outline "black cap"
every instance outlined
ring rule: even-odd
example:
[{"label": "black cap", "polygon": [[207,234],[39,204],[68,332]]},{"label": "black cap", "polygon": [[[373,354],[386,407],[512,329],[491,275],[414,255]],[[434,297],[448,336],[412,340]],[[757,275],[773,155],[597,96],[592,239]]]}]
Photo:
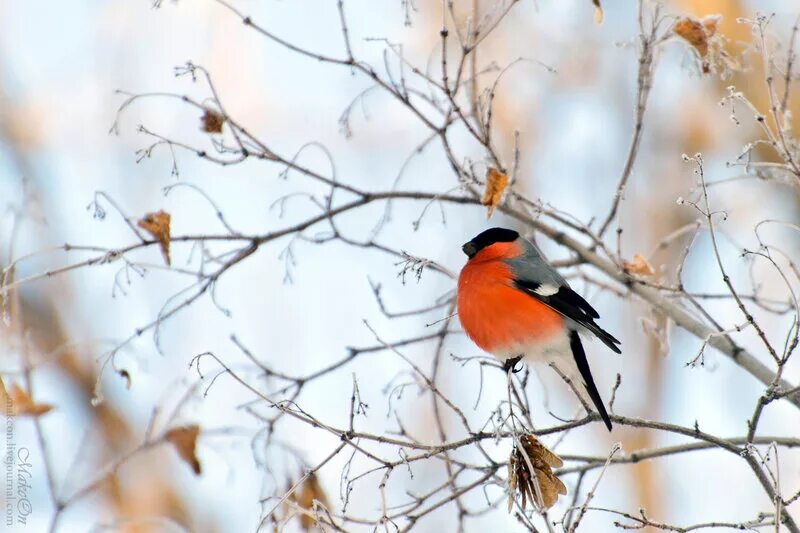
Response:
[{"label": "black cap", "polygon": [[484,231],[462,246],[462,250],[470,259],[483,249],[493,244],[500,242],[513,242],[519,237],[519,233],[510,229],[496,227]]}]

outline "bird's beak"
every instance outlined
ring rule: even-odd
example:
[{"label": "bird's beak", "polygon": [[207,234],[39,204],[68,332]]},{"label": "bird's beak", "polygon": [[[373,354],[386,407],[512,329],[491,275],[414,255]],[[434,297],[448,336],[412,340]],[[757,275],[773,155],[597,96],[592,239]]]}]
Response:
[{"label": "bird's beak", "polygon": [[470,258],[471,258],[476,254],[476,250],[475,245],[471,242],[473,241],[469,241],[462,246],[462,251]]}]

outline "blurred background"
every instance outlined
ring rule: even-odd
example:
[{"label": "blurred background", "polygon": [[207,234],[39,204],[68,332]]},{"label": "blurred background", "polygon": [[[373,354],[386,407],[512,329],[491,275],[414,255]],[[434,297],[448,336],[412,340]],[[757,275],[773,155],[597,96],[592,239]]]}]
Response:
[{"label": "blurred background", "polygon": [[[145,156],[137,151],[150,145],[137,126],[197,145],[210,145],[197,111],[168,99],[135,102],[120,117],[117,134],[109,132],[125,97],[115,91],[188,93],[199,100],[209,97],[206,86],[174,71],[189,60],[208,69],[227,111],[281,153],[292,154],[309,141],[321,142],[333,154],[338,179],[372,191],[390,188],[405,161],[428,134],[410,113],[377,91],[357,101],[344,129],[340,115],[369,84],[363,75],[296,55],[243,26],[241,20],[213,1],[16,2],[0,0],[0,263],[49,249],[18,264],[16,278],[32,276],[90,257],[57,249],[65,244],[116,248],[136,241],[123,220],[97,192],[101,190],[133,218],[162,209],[172,214],[172,235],[221,232],[214,210],[195,190],[178,187],[165,196],[163,188],[185,181],[205,190],[238,231],[252,234],[283,228],[317,212],[305,199],[289,200],[283,213],[272,204],[290,192],[324,193],[326,188],[260,160],[223,168],[181,151],[174,154],[165,146]],[[30,517],[7,531],[48,531],[54,511],[48,484],[62,494],[71,494],[142,442],[154,408],[166,414],[180,405],[175,422],[203,428],[196,448],[203,472],[197,477],[169,446],[139,454],[60,516],[57,531],[176,531],[255,531],[265,507],[260,499],[302,472],[302,466],[280,454],[261,456],[270,473],[254,461],[264,451],[250,444],[260,422],[240,407],[253,396],[229,378],[189,394],[198,374],[188,364],[195,355],[211,350],[233,367],[248,362],[229,337],[233,335],[272,368],[302,376],[343,357],[347,347],[375,345],[364,319],[387,341],[420,334],[446,310],[395,320],[382,316],[369,282],[382,284],[384,302],[393,312],[419,308],[453,289],[453,281],[432,271],[402,279],[395,258],[341,244],[283,240],[266,246],[222,278],[215,295],[230,317],[205,297],[169,321],[159,332],[159,351],[151,332],[137,338],[117,354],[116,364],[130,375],[130,383],[104,366],[103,353],[154,319],[167,299],[189,283],[185,275],[166,269],[156,248],[140,252],[147,272],[125,269],[118,263],[93,265],[20,285],[20,312],[0,326],[0,371],[7,386],[18,383],[55,409],[36,420],[46,438],[50,478],[32,417],[18,417],[13,427],[16,446],[31,449]],[[478,63],[505,65],[521,56],[533,59],[509,71],[497,91],[495,126],[499,152],[510,155],[519,129],[521,155],[518,190],[586,221],[607,214],[631,137],[636,81],[638,28],[635,1],[605,1],[603,24],[595,24],[590,0],[523,0],[478,51]],[[719,103],[733,84],[766,109],[762,67],[754,61],[729,76],[703,75],[689,46],[677,40],[664,46],[658,60],[640,154],[620,211],[623,255],[644,254],[657,269],[673,270],[685,244],[649,255],[663,237],[698,216],[675,201],[693,191],[697,179],[680,154],[703,152],[709,182],[743,175],[742,169],[727,166],[759,132],[750,117],[737,125]],[[623,340],[624,354],[618,358],[594,342],[588,347],[599,389],[607,396],[618,372],[622,377],[616,412],[692,426],[723,436],[742,436],[763,386],[726,358],[708,349],[704,367],[686,367],[700,347],[698,339],[675,327],[667,351],[642,325],[660,318],[639,301],[594,290],[591,301],[602,313],[604,327]],[[742,462],[721,452],[701,452],[609,469],[593,505],[623,509],[675,524],[751,519],[771,504]],[[327,422],[346,423],[354,374],[369,409],[365,428],[396,427],[388,414],[397,409],[415,434],[435,439],[428,399],[409,392],[391,406],[385,388],[405,365],[386,352],[363,358],[304,391],[302,407]],[[437,63],[442,8],[435,2],[345,1],[355,55],[380,67],[386,42],[400,43],[414,65]],[[434,260],[456,273],[464,263],[461,244],[489,225],[514,225],[498,213],[487,223],[482,207],[434,206],[420,218],[422,204],[398,201],[381,239],[396,249]],[[798,223],[798,188],[757,180],[740,180],[713,188],[713,203],[729,215],[722,229],[722,253],[736,282],[749,288],[750,265],[739,254],[757,247],[753,224],[768,217]],[[343,51],[335,2],[240,0],[234,5],[266,27],[306,48],[337,57]],[[769,29],[785,46],[800,8],[793,0],[676,0],[664,2],[664,11],[677,15],[722,15],[719,28],[733,51],[752,41],[749,27],[736,19],[775,12]],[[610,435],[594,424],[568,435],[558,452],[605,455],[616,440],[628,451],[683,442],[670,434],[622,429]],[[479,370],[447,360],[440,385],[479,421],[487,417],[505,387],[499,376],[487,376],[477,408]],[[410,159],[401,179],[402,189],[446,191],[457,185],[437,144]],[[683,273],[690,289],[712,293],[723,291],[706,235],[700,234]],[[556,377],[541,369],[536,415],[544,421],[549,410],[569,419],[578,407]],[[330,452],[329,442],[307,426],[286,424],[282,438],[314,464]],[[766,435],[800,435],[800,413],[788,404],[774,403],[766,413],[760,431]],[[370,206],[341,218],[342,229],[366,239],[383,207]],[[790,495],[800,486],[800,454],[781,449],[781,481]],[[334,506],[339,505],[342,456],[319,473],[320,485]],[[421,466],[412,480],[389,487],[395,496],[433,483],[442,465]],[[472,532],[515,527],[516,521],[502,509],[470,521]],[[418,524],[419,531],[451,531],[453,510],[434,514]],[[762,235],[797,254],[797,232],[770,227]],[[774,274],[757,266],[755,275],[768,293],[785,301],[785,290]],[[731,326],[742,319],[730,301],[709,304],[719,322]],[[781,339],[793,316],[763,314],[766,333]],[[611,531],[614,521],[604,512],[589,512],[580,530]],[[480,353],[464,336],[454,335],[447,340],[446,352],[468,357]],[[355,491],[350,505],[369,513],[377,508],[375,493]],[[402,352],[428,369],[433,347],[425,343]],[[180,270],[191,258],[191,246],[173,242],[172,264]],[[311,150],[301,156],[305,165],[329,173],[324,153]],[[453,139],[466,158],[485,157],[465,139]],[[538,239],[552,260],[567,257],[564,249]],[[756,336],[745,331],[740,342],[761,354]],[[27,356],[37,362],[28,382],[21,362]],[[784,377],[800,382],[796,360]],[[478,10],[492,10],[494,1],[478,0]],[[106,217],[98,217],[95,202],[105,208]]]}]

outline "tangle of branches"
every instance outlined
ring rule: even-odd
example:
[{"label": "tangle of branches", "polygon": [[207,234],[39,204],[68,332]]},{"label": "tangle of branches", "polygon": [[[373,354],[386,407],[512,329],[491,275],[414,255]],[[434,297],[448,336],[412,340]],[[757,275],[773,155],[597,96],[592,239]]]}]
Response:
[{"label": "tangle of branches", "polygon": [[[765,413],[780,403],[800,410],[800,374],[790,371],[800,336],[799,270],[792,245],[770,240],[765,229],[781,225],[796,238],[800,227],[791,221],[762,219],[752,228],[760,246],[740,251],[752,274],[749,280],[738,279],[722,247],[739,238],[726,227],[726,181],[751,178],[796,193],[800,188],[800,152],[789,113],[796,77],[794,34],[778,49],[766,15],[739,22],[753,30],[747,49],[770,101],[762,110],[744,89],[731,86],[720,100],[736,123],[755,123],[757,134],[745,147],[727,146],[740,177],[718,179],[700,154],[673,153],[696,184],[678,199],[689,222],[659,238],[651,254],[623,254],[622,211],[649,123],[648,106],[663,51],[676,48],[690,58],[696,75],[724,77],[742,66],[727,52],[714,23],[671,15],[662,5],[641,0],[635,5],[638,30],[627,56],[636,69],[631,134],[614,187],[602,201],[606,208],[589,221],[571,215],[569,204],[532,198],[523,185],[520,132],[513,132],[513,146],[499,141],[494,113],[506,75],[528,59],[501,65],[478,59],[478,50],[521,8],[518,0],[500,0],[485,12],[464,18],[455,2],[443,1],[436,11],[438,42],[427,63],[415,64],[400,44],[373,38],[383,49],[382,62],[371,63],[355,55],[354,34],[364,35],[346,1],[337,1],[339,48],[320,51],[306,48],[266,21],[248,14],[247,2],[216,0],[222,16],[237,20],[267,48],[293,53],[298,70],[317,63],[341,70],[368,84],[339,116],[340,131],[350,136],[354,113],[377,93],[426,130],[389,186],[337,173],[337,153],[313,141],[288,154],[257,133],[258,125],[227,110],[235,94],[223,94],[215,84],[214,72],[191,61],[175,69],[175,75],[192,79],[203,98],[175,92],[124,92],[112,132],[122,131],[139,108],[158,100],[196,112],[208,137],[202,145],[144,124],[136,129],[147,142],[136,157],[169,156],[176,179],[164,195],[198,195],[216,217],[218,231],[175,234],[164,211],[141,217],[128,212],[125,201],[99,191],[88,208],[94,216],[126,229],[130,238],[111,247],[88,243],[12,257],[2,271],[2,309],[9,324],[18,317],[20,288],[108,264],[118,267],[112,281],[114,296],[128,293],[131,278],[146,277],[152,270],[169,268],[187,284],[162,302],[159,311],[100,356],[101,376],[116,373],[136,391],[136,377],[119,355],[146,334],[161,352],[162,336],[177,316],[205,300],[227,316],[220,285],[262,250],[280,251],[287,280],[292,280],[297,245],[334,245],[389,258],[406,284],[433,276],[450,289],[402,311],[394,310],[379,282],[371,283],[380,316],[363,321],[371,342],[357,347],[333,347],[324,365],[304,374],[252,351],[240,335],[230,335],[229,352],[196,353],[186,377],[194,382],[174,410],[156,409],[145,433],[129,450],[65,493],[53,465],[55,438],[33,417],[46,463],[53,532],[76,503],[90,496],[135,457],[170,444],[200,473],[194,447],[231,431],[177,422],[190,397],[213,401],[220,382],[232,384],[249,399],[240,407],[260,428],[246,437],[265,480],[257,531],[297,526],[328,531],[410,531],[441,515],[451,530],[467,530],[473,520],[490,513],[511,513],[520,530],[575,532],[589,515],[601,517],[609,528],[690,531],[709,528],[799,532],[800,486],[781,470],[788,449],[800,447],[799,429],[788,424],[784,434],[765,434],[760,424]],[[619,375],[612,389],[604,391],[616,432],[629,428],[672,437],[673,444],[630,450],[594,443],[594,455],[562,454],[559,447],[566,437],[603,424],[565,373],[552,369],[579,408],[572,417],[540,416],[540,381],[531,368],[506,376],[493,358],[449,352],[450,339],[461,334],[454,307],[455,271],[385,237],[401,204],[418,215],[404,231],[435,231],[435,212],[451,206],[470,216],[484,216],[486,202],[524,233],[555,245],[564,253],[553,263],[588,294],[602,294],[648,310],[644,330],[690,370],[705,366],[712,351],[762,390],[736,435],[720,435],[703,427],[642,418],[615,409],[615,397],[627,384]],[[722,516],[716,521],[680,525],[667,523],[645,510],[595,505],[609,471],[636,464],[698,453],[736,458],[765,497],[759,513],[742,522]],[[289,213],[298,197],[309,200],[315,212],[301,220],[260,231],[241,231],[209,192],[181,176],[181,163],[191,156],[224,174],[229,167],[253,162],[292,185],[293,193],[270,199],[273,209]],[[425,150],[445,159],[450,171],[422,189],[403,189],[405,167]],[[359,371],[379,357],[403,369],[386,379],[384,406],[361,397]],[[692,253],[708,253],[713,268],[704,275],[725,285],[722,293],[687,288],[683,268]],[[442,377],[457,367],[466,369],[479,403],[493,405],[489,417],[477,418],[472,402],[449,394]],[[347,395],[349,405],[338,420],[328,420],[307,406],[308,398],[323,394]],[[420,436],[400,405],[414,395],[417,415],[430,422],[433,438]],[[30,379],[49,359],[28,354],[21,362],[22,388],[32,397]],[[319,452],[312,457],[293,442],[298,426],[319,436]],[[398,337],[382,324],[417,317],[416,333]],[[43,256],[57,259],[58,266],[20,276],[18,270]],[[326,392],[326,379],[340,373],[353,377],[348,391]],[[691,338],[692,353],[678,353],[668,342],[679,331]],[[508,180],[486,200],[487,176],[493,173]],[[656,253],[674,249],[677,261],[654,269]],[[484,391],[484,381],[503,380],[505,394],[498,396]],[[340,221],[356,212],[364,229],[357,234]],[[149,250],[160,250],[168,267],[144,260]],[[307,164],[310,151],[321,153],[329,165]],[[405,1],[406,23],[415,20],[417,5]],[[106,402],[99,377],[92,403]],[[781,298],[765,291],[766,282],[780,285]],[[423,365],[408,350],[426,353]],[[552,76],[554,69],[542,64],[541,75]],[[324,489],[338,482],[339,494]],[[323,298],[307,306],[326,306]],[[789,325],[779,332],[773,322]]]}]

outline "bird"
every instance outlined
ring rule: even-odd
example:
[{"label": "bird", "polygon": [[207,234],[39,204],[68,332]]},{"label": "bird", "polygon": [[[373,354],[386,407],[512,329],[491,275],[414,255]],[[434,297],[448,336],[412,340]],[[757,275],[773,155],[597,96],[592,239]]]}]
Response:
[{"label": "bird", "polygon": [[621,342],[598,325],[599,314],[586,300],[572,289],[567,282],[546,260],[536,245],[512,229],[495,227],[484,231],[463,245],[462,250],[469,258],[459,274],[457,288],[457,314],[467,336],[479,347],[504,362],[504,371],[512,370],[521,360],[549,362],[563,361],[571,355],[588,394],[608,430],[612,431],[612,424],[593,378],[581,340],[581,335],[596,337],[619,355]]}]

